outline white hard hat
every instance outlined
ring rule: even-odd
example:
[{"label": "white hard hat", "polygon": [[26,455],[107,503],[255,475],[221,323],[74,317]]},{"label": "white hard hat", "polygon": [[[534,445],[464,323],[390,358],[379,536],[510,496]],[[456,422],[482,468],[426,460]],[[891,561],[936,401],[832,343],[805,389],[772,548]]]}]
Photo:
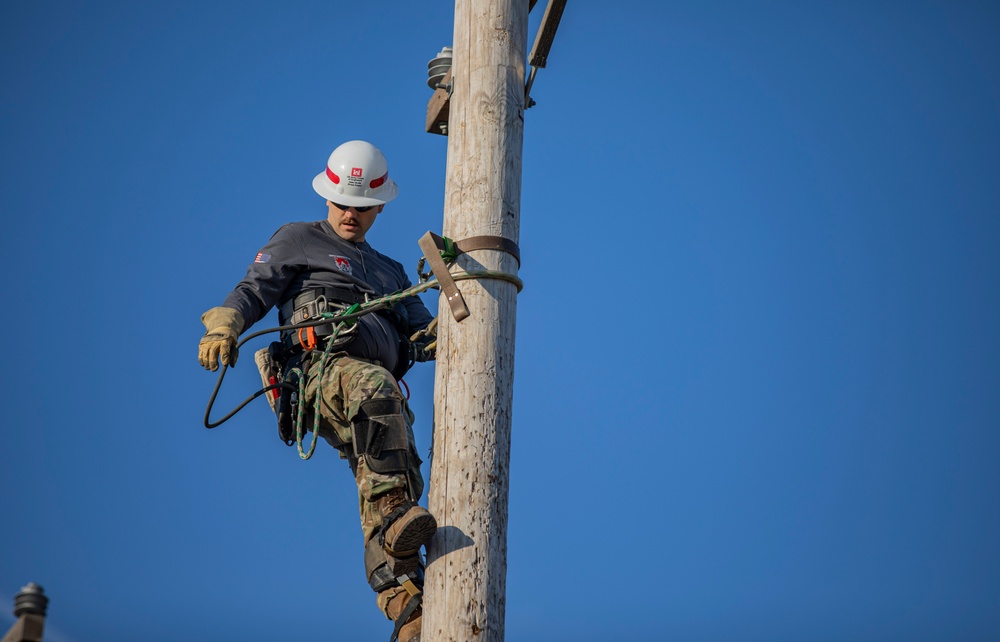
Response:
[{"label": "white hard hat", "polygon": [[366,141],[355,140],[344,143],[332,152],[327,163],[326,171],[317,175],[312,184],[315,191],[325,199],[342,205],[363,207],[384,204],[394,199],[398,193],[398,187],[389,176],[386,161],[380,150]]}]

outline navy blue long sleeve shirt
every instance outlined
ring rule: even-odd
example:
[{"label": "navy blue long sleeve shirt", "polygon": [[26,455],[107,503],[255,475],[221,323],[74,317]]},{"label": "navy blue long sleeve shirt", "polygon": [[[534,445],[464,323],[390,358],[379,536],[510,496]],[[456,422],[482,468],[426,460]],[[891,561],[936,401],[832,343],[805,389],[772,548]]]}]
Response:
[{"label": "navy blue long sleeve shirt", "polygon": [[[249,267],[246,275],[226,298],[222,306],[239,310],[245,321],[244,331],[258,321],[275,305],[281,306],[302,292],[314,288],[335,288],[358,294],[368,294],[372,299],[407,288],[412,285],[400,263],[378,252],[365,241],[355,243],[339,238],[327,220],[312,222],[296,222],[283,225],[260,250]],[[368,314],[360,318],[358,337],[351,342],[348,352],[357,356],[381,361],[391,371],[398,356],[399,335],[393,324],[380,314]],[[418,297],[413,295],[394,307],[412,333],[425,327],[434,318]],[[279,307],[279,322],[284,325],[290,321],[282,317]]]}]

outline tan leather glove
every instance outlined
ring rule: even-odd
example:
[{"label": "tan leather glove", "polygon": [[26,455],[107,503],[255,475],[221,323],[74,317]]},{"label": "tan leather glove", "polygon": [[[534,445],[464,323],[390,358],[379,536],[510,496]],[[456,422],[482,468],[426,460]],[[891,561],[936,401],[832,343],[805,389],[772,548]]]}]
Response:
[{"label": "tan leather glove", "polygon": [[436,350],[438,317],[435,317],[428,325],[427,327],[413,334],[410,338],[410,359],[415,362],[424,362],[436,359]]},{"label": "tan leather glove", "polygon": [[229,366],[235,365],[238,355],[236,348],[237,341],[244,324],[244,320],[241,314],[235,309],[223,307],[214,307],[203,314],[201,319],[207,331],[199,343],[199,363],[208,370],[215,371],[219,368],[219,362],[220,356],[222,364]]}]

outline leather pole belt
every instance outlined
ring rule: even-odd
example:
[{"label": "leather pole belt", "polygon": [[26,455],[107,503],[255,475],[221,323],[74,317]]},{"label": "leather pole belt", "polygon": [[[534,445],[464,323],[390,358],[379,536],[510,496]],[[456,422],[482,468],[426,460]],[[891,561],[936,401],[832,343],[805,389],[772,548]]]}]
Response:
[{"label": "leather pole belt", "polygon": [[454,260],[458,255],[476,250],[488,249],[502,251],[514,257],[520,268],[520,254],[518,244],[503,237],[486,235],[470,237],[459,241],[452,241],[428,231],[418,243],[432,272],[437,279],[442,291],[448,302],[455,320],[460,322],[471,315],[462,295],[449,271],[442,253],[449,257],[449,261]]}]

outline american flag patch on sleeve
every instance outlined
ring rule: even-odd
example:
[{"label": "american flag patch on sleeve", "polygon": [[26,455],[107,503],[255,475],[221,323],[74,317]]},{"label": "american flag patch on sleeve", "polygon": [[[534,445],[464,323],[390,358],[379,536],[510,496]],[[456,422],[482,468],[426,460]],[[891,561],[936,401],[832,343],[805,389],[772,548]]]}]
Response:
[{"label": "american flag patch on sleeve", "polygon": [[259,251],[255,258],[254,263],[267,263],[270,259],[272,255],[264,253]]}]

